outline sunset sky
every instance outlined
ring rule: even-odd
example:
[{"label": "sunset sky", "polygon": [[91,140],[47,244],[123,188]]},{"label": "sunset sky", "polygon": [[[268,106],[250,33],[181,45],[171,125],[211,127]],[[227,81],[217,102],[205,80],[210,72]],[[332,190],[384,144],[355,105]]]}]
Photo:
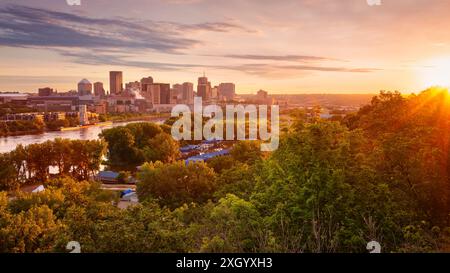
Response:
[{"label": "sunset sky", "polygon": [[382,6],[369,6],[365,0],[113,0],[82,0],[82,6],[68,6],[65,0],[0,0],[0,91],[36,92],[38,88],[48,86],[64,91],[75,89],[78,81],[84,78],[94,81],[103,81],[108,90],[108,70],[123,70],[125,82],[139,80],[145,76],[152,76],[157,82],[180,83],[187,81],[194,82],[205,72],[214,85],[224,82],[235,82],[239,93],[255,93],[259,88],[274,93],[374,93],[380,90],[399,90],[406,93],[419,91],[431,85],[450,85],[450,0],[382,0]]}]

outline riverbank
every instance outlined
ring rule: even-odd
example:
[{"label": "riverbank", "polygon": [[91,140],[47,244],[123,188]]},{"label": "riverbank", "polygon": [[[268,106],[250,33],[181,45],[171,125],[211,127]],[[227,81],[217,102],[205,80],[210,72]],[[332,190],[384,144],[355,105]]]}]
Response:
[{"label": "riverbank", "polygon": [[118,122],[142,121],[153,121],[161,119],[166,119],[170,117],[170,113],[162,113],[160,114],[139,114],[137,115],[133,114],[107,115],[106,115],[104,120],[107,121],[111,121],[115,123]]},{"label": "riverbank", "polygon": [[17,136],[0,137],[0,153],[10,152],[15,149],[18,144],[27,145],[37,143],[42,143],[48,140],[53,140],[57,138],[67,139],[90,140],[94,140],[99,138],[99,134],[104,130],[120,126],[124,126],[130,123],[138,122],[143,121],[160,122],[164,122],[164,117],[159,119],[147,120],[139,120],[123,122],[115,122],[111,125],[103,126],[90,126],[90,127],[77,130],[67,131],[46,131],[42,133],[36,134],[17,135]]},{"label": "riverbank", "polygon": [[[117,115],[105,116],[104,122],[101,122],[102,126],[107,125],[112,125],[112,123],[137,122],[141,121],[144,122],[154,122],[158,121],[162,119],[166,119],[170,117],[170,113],[165,113],[161,114],[143,114],[139,115],[133,114],[125,114]],[[67,127],[63,127],[56,129],[40,128],[40,129],[12,131],[6,130],[0,130],[0,138],[15,137],[19,136],[36,135],[41,135],[47,133],[62,131],[67,131],[69,130],[64,128],[72,128],[75,126],[71,126]],[[25,121],[29,123],[21,127],[32,126],[31,121]],[[82,128],[75,128],[78,129],[84,129]]]},{"label": "riverbank", "polygon": [[12,137],[17,136],[33,135],[37,135],[42,134],[46,132],[45,130],[27,130],[27,131],[9,132],[6,134],[0,134],[0,138]]}]

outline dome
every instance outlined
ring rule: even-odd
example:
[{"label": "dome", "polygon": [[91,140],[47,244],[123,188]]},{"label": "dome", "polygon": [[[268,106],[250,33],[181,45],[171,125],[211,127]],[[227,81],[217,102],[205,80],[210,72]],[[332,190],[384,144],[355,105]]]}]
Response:
[{"label": "dome", "polygon": [[86,79],[84,79],[80,81],[79,84],[92,84]]}]

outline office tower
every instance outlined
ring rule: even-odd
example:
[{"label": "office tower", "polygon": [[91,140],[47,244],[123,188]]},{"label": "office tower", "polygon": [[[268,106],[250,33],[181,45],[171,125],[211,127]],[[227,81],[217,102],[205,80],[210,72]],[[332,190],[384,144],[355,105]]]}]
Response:
[{"label": "office tower", "polygon": [[193,83],[188,82],[184,82],[182,85],[182,98],[184,101],[184,102],[188,104],[192,104],[193,102],[194,96],[194,92],[193,87],[194,87]]},{"label": "office tower", "polygon": [[183,86],[180,84],[175,84],[172,86],[171,93],[171,104],[176,104],[177,102],[182,100],[182,98]]},{"label": "office tower", "polygon": [[160,86],[160,104],[170,104],[170,84],[160,83],[156,84]]},{"label": "office tower", "polygon": [[140,82],[141,88],[141,94],[147,101],[149,103],[153,104],[154,102],[152,96],[152,92],[153,78],[149,76],[150,77],[145,78],[142,78]]},{"label": "office tower", "polygon": [[153,78],[150,76],[146,78],[142,78],[141,81],[141,86],[142,90],[143,90],[147,89],[145,88],[148,84],[149,85],[153,84]]},{"label": "office tower", "polygon": [[235,84],[233,83],[221,83],[218,88],[219,96],[223,98],[223,99],[227,101],[231,101],[234,99],[235,95]]},{"label": "office tower", "polygon": [[123,75],[121,71],[110,71],[110,94],[120,94],[123,90]]},{"label": "office tower", "polygon": [[92,84],[86,79],[82,79],[78,84],[78,95],[81,96],[91,95],[92,93]]},{"label": "office tower", "polygon": [[125,85],[125,90],[141,90],[141,82],[137,81],[133,82],[130,82],[126,84]]},{"label": "office tower", "polygon": [[[183,86],[182,84],[174,84],[172,87],[172,93],[173,95],[177,95],[177,96],[182,94]],[[181,99],[181,96],[180,97]]]},{"label": "office tower", "polygon": [[146,94],[145,98],[153,104],[161,104],[160,97],[161,97],[160,86],[161,85],[155,84],[149,84],[151,85],[147,85]]},{"label": "office tower", "polygon": [[52,88],[47,87],[45,88],[39,88],[38,91],[38,95],[41,96],[49,96],[53,95],[54,92]]},{"label": "office tower", "polygon": [[209,100],[211,97],[211,85],[209,81],[208,83],[208,78],[204,76],[198,78],[197,95],[203,98],[203,100]]},{"label": "office tower", "polygon": [[216,99],[218,98],[218,86],[213,86],[215,87],[211,88],[211,98]]},{"label": "office tower", "polygon": [[94,95],[98,97],[101,96],[105,96],[106,94],[105,89],[104,91],[103,83],[101,82],[95,82],[94,85]]},{"label": "office tower", "polygon": [[199,77],[198,80],[198,84],[207,84],[208,82],[208,78],[204,75],[203,77]]}]

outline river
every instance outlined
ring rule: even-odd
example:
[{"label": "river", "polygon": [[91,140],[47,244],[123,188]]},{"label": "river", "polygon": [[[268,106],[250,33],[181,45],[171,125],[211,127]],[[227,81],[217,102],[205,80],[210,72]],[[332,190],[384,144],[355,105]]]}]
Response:
[{"label": "river", "polygon": [[[63,138],[67,139],[80,140],[91,140],[98,139],[100,134],[102,130],[109,129],[114,127],[123,126],[130,123],[141,122],[144,121],[133,121],[129,122],[118,122],[111,125],[99,126],[92,126],[90,127],[72,131],[61,131],[47,132],[40,134],[30,135],[16,136],[0,137],[0,153],[10,152],[15,149],[17,145],[21,144],[25,146],[31,144],[38,143],[42,143],[49,140],[53,140],[56,138]],[[155,123],[160,123],[164,121],[164,119],[160,120]]]}]

